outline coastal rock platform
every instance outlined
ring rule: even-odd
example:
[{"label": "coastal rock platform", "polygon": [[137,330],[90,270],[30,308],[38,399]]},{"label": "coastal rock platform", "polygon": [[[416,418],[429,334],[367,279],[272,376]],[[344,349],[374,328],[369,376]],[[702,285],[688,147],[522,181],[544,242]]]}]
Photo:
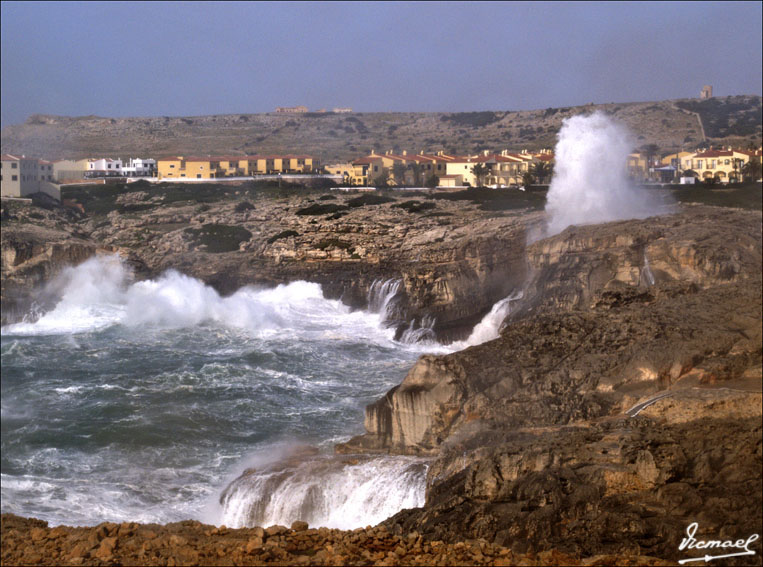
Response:
[{"label": "coastal rock platform", "polygon": [[[400,207],[401,199],[350,206],[351,196],[290,196],[242,207],[230,201],[209,206],[149,207],[139,215],[122,210],[105,218],[70,221],[48,211],[31,237],[29,223],[3,224],[3,304],[23,303],[23,290],[54,275],[68,255],[79,260],[103,250],[119,253],[133,266],[137,277],[153,277],[169,267],[197,277],[226,294],[245,284],[271,285],[301,278],[322,283],[325,295],[365,308],[374,282],[399,280],[401,292],[394,316],[402,326],[435,317],[434,333],[442,340],[463,339],[494,303],[521,290],[496,339],[446,355],[421,357],[401,383],[365,410],[366,433],[337,447],[338,453],[411,453],[430,457],[425,506],[402,511],[378,526],[347,532],[296,526],[231,530],[187,522],[165,526],[103,525],[91,528],[46,527],[42,522],[3,515],[3,564],[319,564],[654,565],[701,555],[678,550],[689,524],[697,522],[701,539],[736,540],[763,533],[763,331],[761,211],[685,205],[658,217],[571,228],[549,238],[539,238],[542,211],[491,211],[469,202],[441,200],[417,214]],[[250,235],[230,230],[236,249],[211,250],[220,243],[199,237],[209,225],[243,228]],[[728,558],[726,565],[762,564],[759,539],[753,556]],[[149,206],[150,194],[135,198]]]}]

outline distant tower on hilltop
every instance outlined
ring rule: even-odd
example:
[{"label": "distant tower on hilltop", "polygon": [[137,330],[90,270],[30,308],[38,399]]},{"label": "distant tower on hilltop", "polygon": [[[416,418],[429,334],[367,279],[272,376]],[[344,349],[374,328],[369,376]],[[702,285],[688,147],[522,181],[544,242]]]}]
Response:
[{"label": "distant tower on hilltop", "polygon": [[700,94],[700,98],[704,100],[704,99],[708,99],[712,97],[713,96],[712,91],[712,86],[710,85],[704,85],[702,89]]}]

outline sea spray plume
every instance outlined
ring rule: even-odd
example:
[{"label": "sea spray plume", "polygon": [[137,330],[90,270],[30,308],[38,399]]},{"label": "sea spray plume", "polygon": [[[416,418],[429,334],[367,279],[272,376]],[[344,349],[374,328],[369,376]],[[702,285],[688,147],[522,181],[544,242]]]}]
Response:
[{"label": "sea spray plume", "polygon": [[546,210],[549,220],[546,237],[558,234],[570,225],[593,224],[635,218],[644,218],[658,213],[658,204],[653,196],[635,187],[628,178],[626,168],[628,156],[634,144],[630,132],[622,125],[600,112],[585,116],[575,116],[565,120],[559,133],[555,153],[556,165],[547,198]]}]

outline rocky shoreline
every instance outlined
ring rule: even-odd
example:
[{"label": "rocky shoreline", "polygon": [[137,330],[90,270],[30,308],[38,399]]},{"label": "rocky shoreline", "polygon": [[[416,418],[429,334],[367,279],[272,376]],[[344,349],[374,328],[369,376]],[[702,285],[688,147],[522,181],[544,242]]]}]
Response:
[{"label": "rocky shoreline", "polygon": [[231,529],[206,525],[192,521],[164,525],[127,523],[117,524],[104,523],[90,528],[57,527],[49,528],[45,522],[4,514],[2,518],[2,565],[160,565],[164,566],[199,565],[388,565],[474,565],[497,566],[521,565],[530,566],[578,565],[595,566],[611,565],[626,566],[634,565],[655,566],[673,564],[653,557],[641,556],[622,557],[610,556],[595,556],[581,559],[554,551],[516,555],[506,548],[481,540],[463,541],[452,543],[426,540],[414,530],[404,535],[393,534],[384,526],[360,528],[348,532],[324,528],[312,529],[303,522],[295,522],[290,528],[278,526]]},{"label": "rocky shoreline", "polygon": [[[690,522],[698,522],[703,539],[737,539],[763,532],[763,447],[762,392],[761,212],[688,205],[661,217],[571,228],[554,237],[533,241],[544,214],[526,210],[494,211],[470,202],[442,199],[423,209],[397,198],[349,205],[354,196],[292,195],[240,205],[246,194],[202,209],[197,205],[159,206],[149,194],[128,197],[148,207],[138,215],[124,209],[99,218],[66,219],[60,211],[46,211],[36,220],[25,210],[14,210],[2,230],[3,318],[9,305],[18,311],[47,298],[27,293],[69,264],[101,252],[117,252],[134,266],[138,277],[150,277],[172,267],[229,293],[245,284],[273,284],[302,278],[322,283],[326,295],[365,308],[373,282],[399,279],[400,291],[392,316],[399,328],[423,326],[425,317],[436,319],[433,331],[441,340],[462,339],[496,302],[521,290],[497,339],[449,355],[421,357],[402,383],[366,409],[366,434],[337,447],[338,453],[399,453],[431,456],[425,506],[401,512],[377,527],[349,532],[295,528],[229,530],[188,522],[161,527],[132,524],[50,529],[37,521],[3,515],[3,563],[130,564],[482,564],[656,564],[699,555],[678,550]],[[217,242],[199,240],[210,225],[242,227],[249,235],[230,251],[210,251]],[[761,564],[760,541],[754,557],[730,558],[726,564]],[[409,200],[429,203],[424,195]]]}]

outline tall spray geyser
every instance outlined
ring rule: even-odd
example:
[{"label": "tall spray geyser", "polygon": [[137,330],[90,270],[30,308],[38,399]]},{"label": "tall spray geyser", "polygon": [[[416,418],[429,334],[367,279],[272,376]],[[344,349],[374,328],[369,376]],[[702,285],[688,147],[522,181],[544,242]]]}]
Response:
[{"label": "tall spray geyser", "polygon": [[633,138],[627,128],[600,112],[585,116],[575,116],[565,120],[559,133],[555,153],[556,162],[554,175],[548,192],[546,210],[549,218],[546,236],[558,234],[570,225],[593,224],[618,220],[649,217],[658,213],[658,200],[644,190],[634,186],[627,176],[627,158],[633,147]]}]

